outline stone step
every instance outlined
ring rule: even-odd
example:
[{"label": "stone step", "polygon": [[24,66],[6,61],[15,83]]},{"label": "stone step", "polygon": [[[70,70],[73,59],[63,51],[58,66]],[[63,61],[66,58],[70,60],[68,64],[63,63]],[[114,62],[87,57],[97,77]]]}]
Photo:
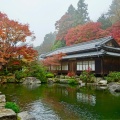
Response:
[{"label": "stone step", "polygon": [[2,103],[6,102],[6,96],[4,95],[0,95],[0,103]]},{"label": "stone step", "polygon": [[17,120],[17,116],[15,112],[14,111],[10,109],[0,108],[0,120]]},{"label": "stone step", "polygon": [[28,111],[24,111],[20,113],[18,113],[18,118],[19,116],[20,120],[36,120]]},{"label": "stone step", "polygon": [[6,107],[5,106],[6,103],[0,103],[0,108]]}]

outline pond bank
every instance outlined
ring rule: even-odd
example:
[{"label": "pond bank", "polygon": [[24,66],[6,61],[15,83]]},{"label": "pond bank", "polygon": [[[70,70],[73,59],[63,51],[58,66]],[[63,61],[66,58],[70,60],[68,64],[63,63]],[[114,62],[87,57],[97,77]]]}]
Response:
[{"label": "pond bank", "polygon": [[5,108],[6,100],[6,96],[4,94],[0,93],[0,120],[17,120],[17,116],[15,112],[13,110]]},{"label": "pond bank", "polygon": [[[0,91],[6,95],[6,100],[9,101],[16,102],[20,107],[22,112],[23,111],[28,111],[32,116],[36,118],[36,120],[41,120],[39,119],[45,120],[49,118],[49,120],[63,120],[71,118],[77,120],[91,120],[95,119],[99,120],[104,119],[120,119],[119,110],[120,112],[120,106],[119,102],[120,100],[120,96],[116,96],[112,94],[108,91],[108,89],[103,90],[99,90],[95,87],[97,86],[80,87],[79,85],[75,86],[71,86],[67,84],[41,84],[40,86],[33,88],[20,84],[4,84],[0,87]],[[113,103],[115,104],[110,104]]]}]

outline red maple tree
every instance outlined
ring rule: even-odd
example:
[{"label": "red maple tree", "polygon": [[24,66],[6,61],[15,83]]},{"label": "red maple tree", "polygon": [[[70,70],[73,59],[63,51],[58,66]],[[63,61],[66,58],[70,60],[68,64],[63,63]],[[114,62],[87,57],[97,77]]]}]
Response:
[{"label": "red maple tree", "polygon": [[102,30],[101,27],[101,23],[95,22],[89,22],[83,25],[80,25],[74,28],[69,29],[68,32],[65,37],[66,43],[67,46],[78,43],[83,42],[89,41],[95,39],[107,36],[109,35],[109,32],[106,30]]},{"label": "red maple tree", "polygon": [[[19,53],[20,54],[24,57],[26,58],[30,52],[31,50],[32,54],[30,55],[29,55],[32,60],[32,57],[35,58],[32,56],[37,55],[35,51],[30,47],[24,47],[24,49],[26,52],[27,53],[26,56],[25,56],[25,52],[24,51],[24,56],[22,52],[22,54],[21,54],[19,49],[21,48],[17,46],[19,45],[17,44],[19,44],[26,41],[26,38],[29,37],[33,39],[34,38],[35,38],[33,33],[29,30],[29,25],[27,24],[23,24],[16,21],[12,20],[9,19],[6,14],[0,12],[0,68],[7,63],[13,58],[13,59],[18,57]],[[22,46],[21,49],[23,49]],[[33,54],[35,55],[32,55]]]},{"label": "red maple tree", "polygon": [[60,64],[60,60],[61,60],[64,55],[65,57],[65,54],[63,53],[58,53],[60,54],[55,54],[51,56],[46,58],[47,59],[42,60],[43,65],[48,67],[51,66],[59,66]]},{"label": "red maple tree", "polygon": [[119,45],[120,43],[120,22],[116,22],[116,23],[111,26],[111,27],[107,29],[112,37],[118,42]]}]

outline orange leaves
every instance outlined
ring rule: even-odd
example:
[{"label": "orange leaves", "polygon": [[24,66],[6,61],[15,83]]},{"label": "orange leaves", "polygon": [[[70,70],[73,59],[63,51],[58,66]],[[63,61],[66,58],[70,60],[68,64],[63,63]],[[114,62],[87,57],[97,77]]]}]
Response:
[{"label": "orange leaves", "polygon": [[108,31],[109,31],[111,36],[113,36],[113,37],[120,45],[120,22],[118,22],[114,24],[109,28],[108,27]]},{"label": "orange leaves", "polygon": [[73,44],[87,41],[99,38],[104,37],[110,34],[109,33],[109,32],[105,30],[103,30],[99,27],[101,27],[101,24],[97,22],[98,23],[92,22],[90,22],[83,25],[80,25],[74,28],[72,28],[69,30],[68,31],[68,32],[65,37],[66,42],[66,46],[67,44],[68,46]]},{"label": "orange leaves", "polygon": [[21,47],[17,47],[16,50],[17,52],[15,53],[19,56],[23,56],[21,57],[27,60],[27,61],[31,61],[36,60],[37,55],[38,55],[37,51],[32,48],[33,47],[27,46],[19,46]]},{"label": "orange leaves", "polygon": [[61,19],[56,22],[55,26],[58,31],[58,33],[56,39],[59,40],[63,40],[66,34],[68,29],[70,29],[73,22],[71,19],[71,15],[70,15],[67,13],[65,14],[61,17]]},{"label": "orange leaves", "polygon": [[7,15],[0,12],[0,64],[5,64],[9,62],[11,58],[14,59],[18,59],[19,57],[24,58],[29,61],[35,60],[37,55],[37,51],[36,51],[31,47],[26,46],[18,47],[17,48],[17,44],[21,42],[25,42],[27,37],[29,37],[34,38],[33,33],[29,30],[29,26],[28,24],[24,24],[17,22],[19,21],[10,20],[7,16]]},{"label": "orange leaves", "polygon": [[64,55],[65,57],[65,54],[63,53],[58,53],[60,54],[56,54],[52,56],[48,57],[42,61],[45,66],[51,66],[49,65],[55,66],[59,66],[60,64],[60,60],[61,60]]}]

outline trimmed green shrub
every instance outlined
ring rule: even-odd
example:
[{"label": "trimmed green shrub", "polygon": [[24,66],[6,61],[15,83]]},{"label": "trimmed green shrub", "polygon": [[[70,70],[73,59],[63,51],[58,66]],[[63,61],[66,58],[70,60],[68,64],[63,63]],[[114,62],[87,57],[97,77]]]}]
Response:
[{"label": "trimmed green shrub", "polygon": [[107,77],[104,78],[109,82],[118,82],[120,79],[120,72],[110,72],[107,76]]},{"label": "trimmed green shrub", "polygon": [[94,82],[94,76],[95,78],[94,74],[89,71],[83,71],[80,76],[80,79],[87,83],[88,82]]},{"label": "trimmed green shrub", "polygon": [[12,102],[6,102],[5,108],[7,108],[12,109],[15,113],[19,113],[20,112],[20,108],[19,107],[16,103]]},{"label": "trimmed green shrub", "polygon": [[21,80],[23,78],[27,77],[27,74],[25,72],[21,71],[15,71],[15,77],[17,80]]},{"label": "trimmed green shrub", "polygon": [[46,77],[49,78],[54,78],[54,74],[52,73],[46,73]]},{"label": "trimmed green shrub", "polygon": [[40,80],[42,81],[40,82],[47,82],[46,75],[46,71],[44,67],[42,65],[35,62],[34,62],[32,63],[31,63],[28,69],[29,69],[29,76],[35,77]]},{"label": "trimmed green shrub", "polygon": [[68,82],[68,84],[75,85],[79,83],[74,79],[69,79]]}]

